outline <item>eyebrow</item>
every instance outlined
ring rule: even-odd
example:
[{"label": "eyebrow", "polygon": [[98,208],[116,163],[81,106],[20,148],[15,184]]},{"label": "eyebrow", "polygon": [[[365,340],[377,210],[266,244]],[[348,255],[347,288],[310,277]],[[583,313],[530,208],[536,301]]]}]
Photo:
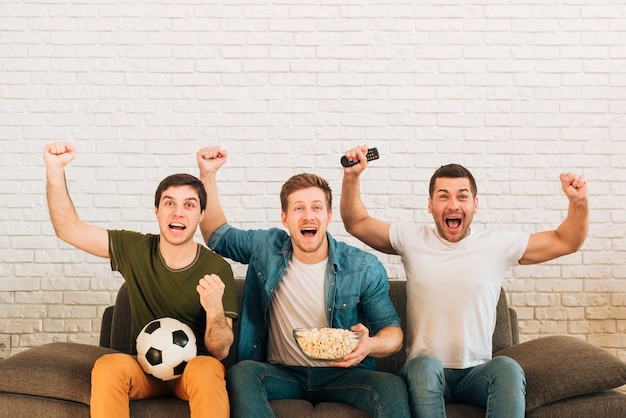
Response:
[{"label": "eyebrow", "polygon": [[[196,197],[186,197],[188,198],[183,198],[183,202],[190,201],[198,202],[200,200]],[[161,201],[168,199],[171,200],[178,200],[173,197],[168,195],[163,195],[161,199]]]},{"label": "eyebrow", "polygon": [[[436,193],[440,193],[443,192],[448,193],[452,193],[447,189],[440,189],[436,190]],[[467,188],[463,188],[461,189],[460,189],[456,192],[463,192],[470,193],[470,190]]]},{"label": "eyebrow", "polygon": [[[320,204],[325,205],[325,201],[320,199],[318,200],[314,200],[309,203],[311,204]],[[303,200],[298,200],[300,201],[295,201],[291,203],[291,207],[292,206],[299,204],[305,204],[307,203]]]}]

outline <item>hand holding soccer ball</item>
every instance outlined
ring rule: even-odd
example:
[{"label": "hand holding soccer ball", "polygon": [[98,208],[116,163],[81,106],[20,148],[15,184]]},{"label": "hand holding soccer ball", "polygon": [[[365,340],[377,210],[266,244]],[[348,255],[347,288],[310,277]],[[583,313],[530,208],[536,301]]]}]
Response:
[{"label": "hand holding soccer ball", "polygon": [[159,379],[166,381],[175,379],[181,376],[188,362],[197,355],[196,338],[191,328],[177,319],[167,317],[154,320],[147,324],[139,334],[136,341],[137,355],[137,360],[146,374],[150,374]]}]

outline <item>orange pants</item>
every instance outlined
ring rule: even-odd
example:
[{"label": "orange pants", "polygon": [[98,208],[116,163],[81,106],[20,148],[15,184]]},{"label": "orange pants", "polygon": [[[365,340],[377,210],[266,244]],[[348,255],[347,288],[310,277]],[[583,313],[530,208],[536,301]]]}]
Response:
[{"label": "orange pants", "polygon": [[134,356],[121,353],[103,355],[95,363],[92,372],[92,387],[90,403],[91,417],[96,418],[121,418],[130,416],[129,401],[173,394],[180,399],[189,401],[191,417],[195,418],[206,417],[229,417],[230,412],[228,396],[225,383],[225,368],[219,360],[209,356],[197,356],[189,362],[180,378],[166,382],[157,379],[145,373]]}]

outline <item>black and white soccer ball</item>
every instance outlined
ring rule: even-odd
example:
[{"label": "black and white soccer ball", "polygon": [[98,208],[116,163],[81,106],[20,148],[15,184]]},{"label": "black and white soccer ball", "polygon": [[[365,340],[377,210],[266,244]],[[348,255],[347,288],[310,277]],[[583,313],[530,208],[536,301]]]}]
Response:
[{"label": "black and white soccer ball", "polygon": [[188,362],[197,355],[196,338],[191,328],[177,319],[166,317],[153,320],[144,327],[139,334],[136,341],[137,359],[144,372],[164,381],[172,380],[181,376]]}]

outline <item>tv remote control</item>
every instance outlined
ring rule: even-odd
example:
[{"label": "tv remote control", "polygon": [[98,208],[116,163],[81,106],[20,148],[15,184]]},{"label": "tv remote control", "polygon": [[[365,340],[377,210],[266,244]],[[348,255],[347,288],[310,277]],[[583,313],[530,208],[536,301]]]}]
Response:
[{"label": "tv remote control", "polygon": [[[377,150],[377,148],[369,148],[366,154],[366,157],[368,162],[374,160],[379,159],[379,154]],[[357,161],[348,160],[345,155],[341,157],[341,165],[344,167],[350,167],[359,163],[361,161],[357,160]]]}]

